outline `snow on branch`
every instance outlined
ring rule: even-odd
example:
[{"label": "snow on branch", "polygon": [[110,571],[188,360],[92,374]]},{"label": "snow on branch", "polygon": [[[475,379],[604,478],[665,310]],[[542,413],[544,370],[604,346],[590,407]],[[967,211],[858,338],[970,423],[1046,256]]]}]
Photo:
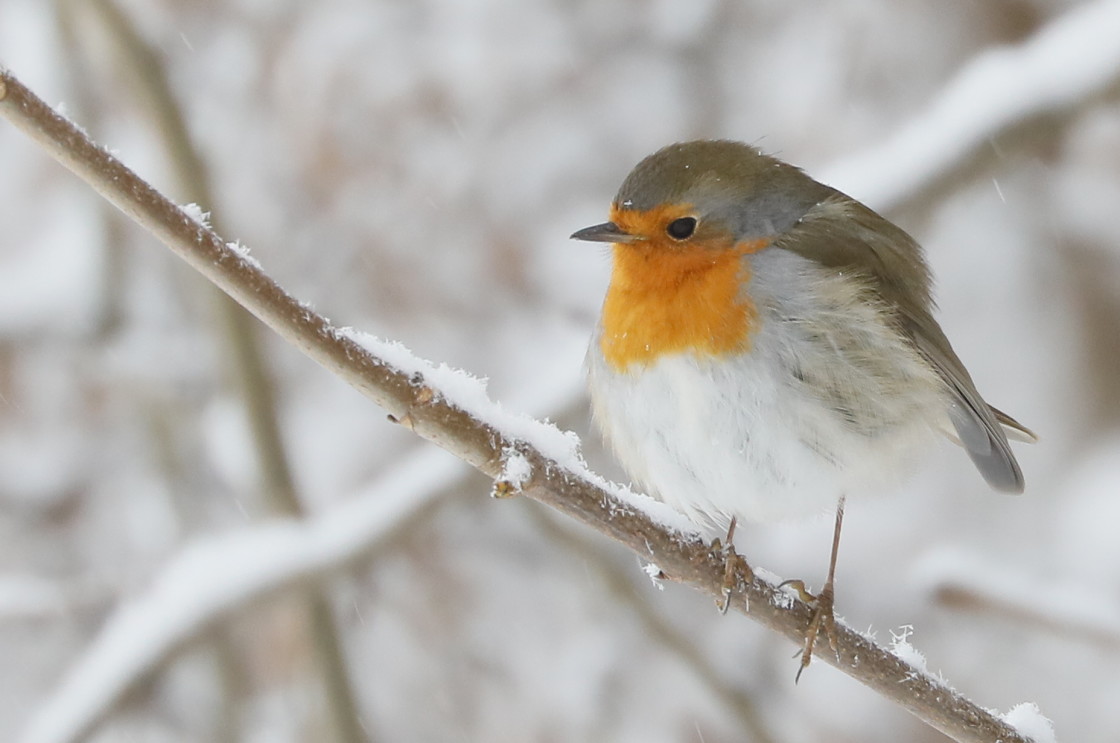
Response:
[{"label": "snow on branch", "polygon": [[460,462],[428,448],[396,466],[391,474],[366,492],[318,516],[302,520],[280,519],[257,526],[194,540],[162,569],[149,588],[117,609],[63,679],[59,686],[34,712],[20,739],[21,743],[60,743],[79,740],[137,683],[173,653],[229,613],[276,590],[345,565],[391,533],[430,502],[432,496],[461,476]]},{"label": "snow on branch", "polygon": [[[963,611],[982,612],[1014,622],[1018,627],[1029,626],[1077,642],[1095,645],[1108,652],[1120,651],[1120,630],[1117,619],[1120,615],[1120,603],[1111,592],[1101,590],[1089,581],[1078,583],[1056,582],[1039,575],[975,560],[976,556],[963,552],[943,550],[926,556],[914,570],[915,581],[924,588],[934,602]],[[977,565],[986,566],[978,571]]]},{"label": "snow on branch", "polygon": [[[725,557],[698,539],[681,517],[655,501],[608,484],[584,467],[574,439],[547,425],[507,413],[490,401],[481,385],[460,373],[419,359],[400,346],[339,329],[289,295],[255,264],[230,248],[225,240],[173,204],[54,111],[8,73],[0,71],[0,113],[110,201],[288,341],[389,411],[392,418],[494,478],[508,476],[510,457],[517,455],[517,482],[500,483],[506,493],[518,492],[548,505],[627,545],[642,558],[656,563],[668,577],[720,599],[725,580]],[[850,628],[838,626],[836,655],[826,643],[818,643],[818,657],[895,702],[935,728],[959,741],[1025,743],[1028,738],[1009,724]],[[201,592],[195,571],[204,571],[224,549],[251,560],[243,542],[217,542],[184,553],[138,605],[118,616],[116,626],[158,621],[141,611],[158,612],[152,599],[189,604],[188,619],[162,616],[162,623],[205,622],[247,591],[264,591],[281,581],[279,569],[256,564],[261,572],[241,575],[242,583],[229,582],[223,591]],[[736,610],[800,644],[812,610],[763,578],[738,571],[730,603]],[[291,571],[328,563],[336,549],[313,523],[266,526],[246,539],[268,541],[267,554],[275,556],[277,543],[304,556],[306,562],[287,565]],[[97,653],[131,653],[130,664],[118,663],[117,684],[125,684],[145,667],[157,644],[179,641],[168,632],[131,647],[109,628],[90,653],[97,671]],[[103,714],[111,700],[102,697],[85,700],[86,716]],[[29,742],[70,740],[61,733],[56,738],[26,737]],[[77,675],[66,682],[91,693]],[[220,563],[226,571],[236,561],[227,554]]]},{"label": "snow on branch", "polygon": [[1000,132],[1033,117],[1075,106],[1103,92],[1120,78],[1120,1],[1100,0],[1075,7],[1017,46],[985,50],[959,72],[934,99],[929,107],[879,146],[839,162],[820,175],[822,180],[884,212],[896,208],[939,180]]}]

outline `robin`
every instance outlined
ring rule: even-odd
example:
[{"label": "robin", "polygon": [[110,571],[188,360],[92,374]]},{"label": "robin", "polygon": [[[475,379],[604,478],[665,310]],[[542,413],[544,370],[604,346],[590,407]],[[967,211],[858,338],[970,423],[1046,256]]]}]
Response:
[{"label": "robin", "polygon": [[1025,481],[1007,438],[1034,441],[1034,433],[985,402],[932,314],[931,275],[920,246],[906,232],[854,199],[745,144],[729,141],[696,141],[670,145],[642,160],[625,179],[611,207],[610,221],[574,232],[573,239],[613,243],[613,272],[587,359],[594,420],[634,482],[690,517],[709,534],[732,537],[736,522],[766,522],[835,509],[835,528],[827,580],[817,597],[807,593],[801,581],[791,581],[815,610],[802,650],[801,671],[809,664],[819,629],[833,633],[833,585],[845,497],[890,487],[939,433],[960,443],[991,488],[1008,493],[1021,493]]}]

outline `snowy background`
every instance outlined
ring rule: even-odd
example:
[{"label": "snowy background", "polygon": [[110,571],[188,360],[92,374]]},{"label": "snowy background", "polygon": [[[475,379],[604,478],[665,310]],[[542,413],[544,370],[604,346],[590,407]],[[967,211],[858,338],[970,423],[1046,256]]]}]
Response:
[{"label": "snowy background", "polygon": [[[180,203],[201,199],[226,239],[240,239],[282,285],[336,322],[402,341],[420,354],[490,378],[490,394],[509,408],[552,419],[584,436],[586,458],[608,477],[622,477],[590,433],[580,364],[610,269],[606,248],[567,241],[571,231],[602,220],[620,180],[642,156],[671,141],[707,136],[749,140],[885,211],[925,244],[938,281],[942,323],[985,396],[1041,434],[1039,445],[1016,448],[1029,485],[1021,498],[990,493],[961,451],[946,443],[894,499],[850,502],[840,556],[837,612],[886,643],[906,625],[932,669],[986,708],[1036,702],[1065,741],[1115,741],[1120,721],[1120,61],[1098,53],[1102,38],[1120,39],[1119,3],[1046,0],[804,2],[627,0],[325,0],[319,3],[5,0],[0,5],[0,62]],[[833,669],[816,663],[795,687],[795,646],[682,587],[653,588],[633,556],[528,500],[491,501],[486,480],[385,420],[385,413],[267,332],[258,332],[294,490],[310,523],[281,523],[232,359],[227,317],[206,282],[102,202],[7,123],[0,124],[0,741],[59,742],[94,720],[90,741],[332,741],[332,714],[308,596],[325,594],[360,718],[370,741],[940,741],[942,737]],[[749,530],[748,560],[818,586],[826,569],[831,520]],[[187,131],[205,169],[184,180],[182,155],[167,144],[177,122]],[[152,93],[164,75],[179,113]]]}]

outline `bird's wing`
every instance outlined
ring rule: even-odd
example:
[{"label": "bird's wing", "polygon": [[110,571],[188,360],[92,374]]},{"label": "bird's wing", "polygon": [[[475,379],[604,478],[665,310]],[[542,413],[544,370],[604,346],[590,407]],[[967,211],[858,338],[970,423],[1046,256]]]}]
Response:
[{"label": "bird's wing", "polygon": [[935,321],[927,314],[928,324],[906,316],[906,324],[918,350],[947,383],[951,396],[949,416],[962,445],[986,481],[997,490],[1013,493],[1022,493],[1024,486],[1024,479],[1001,423],[1005,422],[1013,429],[1032,437],[1031,433],[1011,418],[990,407],[979,394],[966,370]]},{"label": "bird's wing", "polygon": [[787,235],[793,239],[776,241],[775,245],[798,252],[826,266],[863,273],[875,286],[883,300],[896,309],[902,329],[907,332],[919,352],[944,380],[951,396],[948,414],[962,445],[986,481],[997,490],[1015,493],[1022,492],[1024,485],[1022,473],[1009,445],[1003,426],[1012,430],[1017,438],[1034,441],[1034,434],[1010,417],[986,404],[932,314],[931,279],[920,248],[907,233],[863,205],[835,191],[832,196],[813,207]]},{"label": "bird's wing", "polygon": [[1005,434],[1009,440],[1032,444],[1038,442],[1038,436],[1031,430],[1009,415],[994,406],[988,405],[996,419],[1001,425]]}]

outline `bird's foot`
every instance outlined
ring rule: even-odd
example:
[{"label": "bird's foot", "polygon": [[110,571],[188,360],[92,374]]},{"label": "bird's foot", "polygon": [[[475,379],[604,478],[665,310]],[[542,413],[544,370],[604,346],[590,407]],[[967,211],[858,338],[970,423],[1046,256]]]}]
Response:
[{"label": "bird's foot", "polygon": [[810,622],[805,632],[801,656],[801,662],[795,678],[795,683],[799,680],[802,673],[810,664],[816,643],[822,629],[827,637],[833,653],[839,655],[839,649],[834,612],[834,592],[832,582],[828,582],[816,596],[807,590],[802,580],[789,580],[782,583],[779,587],[789,586],[796,590],[801,600],[812,607],[813,611]]},{"label": "bird's foot", "polygon": [[733,540],[736,524],[736,520],[732,518],[726,538],[722,544],[718,538],[712,542],[712,551],[722,557],[724,564],[724,573],[721,585],[720,597],[716,602],[716,607],[721,614],[727,614],[735,590],[741,581],[752,581],[754,576],[753,572],[746,560],[735,551]]}]

